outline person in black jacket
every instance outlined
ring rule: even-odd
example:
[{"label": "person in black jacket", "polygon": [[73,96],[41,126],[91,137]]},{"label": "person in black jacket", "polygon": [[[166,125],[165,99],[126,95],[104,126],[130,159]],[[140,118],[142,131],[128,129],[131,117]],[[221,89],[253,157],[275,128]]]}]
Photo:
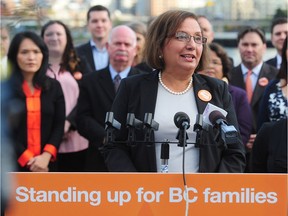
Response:
[{"label": "person in black jacket", "polygon": [[238,47],[241,58],[241,63],[232,69],[230,73],[231,76],[230,83],[231,84],[246,90],[248,101],[251,107],[252,114],[253,118],[253,124],[252,128],[248,142],[244,144],[246,148],[247,152],[246,159],[247,157],[247,165],[246,172],[251,172],[251,163],[250,156],[254,141],[256,136],[257,128],[257,121],[259,110],[259,105],[266,86],[268,85],[269,81],[275,78],[278,72],[277,68],[274,67],[268,64],[263,61],[263,56],[267,48],[265,34],[260,28],[248,26],[241,30],[238,34],[237,39]]},{"label": "person in black jacket", "polygon": [[288,173],[287,164],[287,117],[278,121],[272,122],[265,122],[260,129],[255,140],[254,145],[252,151],[252,171],[256,173]]},{"label": "person in black jacket", "polygon": [[278,69],[279,69],[282,61],[281,53],[284,43],[285,38],[288,36],[288,18],[286,17],[277,17],[279,18],[275,18],[272,22],[271,29],[271,41],[277,52],[277,54],[276,56],[272,58],[267,60],[266,63],[275,67]]},{"label": "person in black jacket", "polygon": [[42,39],[36,34],[32,32],[22,32],[15,35],[11,42],[8,54],[8,59],[12,69],[11,79],[12,85],[12,91],[18,101],[17,107],[21,110],[18,115],[17,124],[12,127],[13,138],[15,139],[14,143],[14,147],[16,154],[18,167],[17,171],[46,172],[51,171],[55,171],[56,168],[54,163],[56,159],[58,149],[64,132],[65,110],[64,96],[59,82],[46,76],[46,72],[48,68],[48,50]]},{"label": "person in black jacket", "polygon": [[110,11],[105,7],[101,5],[97,5],[90,7],[87,13],[87,28],[91,35],[91,39],[87,42],[76,47],[77,54],[81,57],[87,59],[88,67],[94,72],[101,69],[105,68],[109,63],[109,56],[106,47],[107,42],[109,33],[112,27],[112,23],[110,15]]},{"label": "person in black jacket", "polygon": [[[244,171],[245,163],[245,151],[238,134],[234,142],[224,147],[220,139],[215,140],[212,125],[203,131],[203,144],[198,147],[190,143],[195,143],[196,135],[192,126],[196,121],[196,114],[203,114],[208,102],[227,111],[227,123],[234,125],[238,130],[238,126],[231,96],[228,92],[228,87],[226,83],[220,80],[197,74],[196,71],[202,70],[206,62],[207,54],[206,46],[207,38],[203,36],[201,29],[197,21],[197,16],[190,12],[179,10],[172,10],[164,13],[156,18],[148,28],[147,39],[148,43],[144,51],[148,64],[157,70],[148,74],[138,75],[124,79],[121,83],[118,92],[112,106],[115,120],[121,123],[121,130],[115,134],[116,138],[114,142],[110,141],[106,143],[103,153],[108,170],[118,172],[161,172],[161,162],[160,157],[161,143],[168,139],[170,144],[169,172],[181,172],[183,150],[175,144],[176,140],[177,129],[173,121],[176,112],[184,112],[190,119],[191,126],[187,131],[188,138],[187,142],[189,143],[185,149],[185,170],[190,173],[203,172],[233,172],[240,173]],[[158,130],[153,129],[153,122],[148,120],[145,124],[147,128],[151,127],[152,133],[144,129],[136,130],[134,143],[127,142],[126,118],[128,113],[134,114],[136,119],[145,122],[144,117],[152,114],[153,119],[160,125]]]},{"label": "person in black jacket", "polygon": [[281,56],[282,56],[282,61],[281,66],[277,75],[275,79],[271,81],[267,87],[266,87],[262,97],[261,102],[259,106],[258,120],[257,125],[259,130],[264,122],[277,121],[283,118],[287,117],[288,106],[287,95],[287,64],[288,54],[287,41],[287,37],[286,37],[283,48]]},{"label": "person in black jacket", "polygon": [[109,55],[109,66],[94,73],[90,73],[83,77],[83,80],[80,86],[80,94],[78,102],[77,119],[78,130],[80,134],[89,140],[89,145],[86,168],[86,171],[107,171],[103,158],[99,150],[102,147],[104,138],[106,134],[104,129],[105,127],[105,117],[107,112],[111,111],[111,107],[117,91],[118,82],[116,85],[116,77],[120,78],[121,83],[128,76],[134,75],[140,73],[141,71],[132,67],[131,66],[136,53],[136,35],[132,29],[124,25],[120,25],[112,29],[109,38],[107,48]]}]

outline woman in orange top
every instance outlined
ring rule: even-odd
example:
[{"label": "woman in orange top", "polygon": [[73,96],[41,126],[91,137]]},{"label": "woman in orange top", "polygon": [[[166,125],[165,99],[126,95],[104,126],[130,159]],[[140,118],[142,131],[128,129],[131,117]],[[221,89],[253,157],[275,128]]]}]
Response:
[{"label": "woman in orange top", "polygon": [[55,170],[52,162],[56,160],[57,150],[62,139],[65,117],[65,107],[63,93],[59,82],[46,76],[46,72],[48,67],[48,50],[42,39],[36,34],[32,32],[22,32],[15,35],[11,43],[8,53],[8,59],[11,64],[12,70],[12,74],[11,79],[13,91],[17,100],[17,108],[20,109],[17,115],[17,120],[16,124],[12,126],[14,137],[14,143],[18,165],[17,171],[45,172]]}]

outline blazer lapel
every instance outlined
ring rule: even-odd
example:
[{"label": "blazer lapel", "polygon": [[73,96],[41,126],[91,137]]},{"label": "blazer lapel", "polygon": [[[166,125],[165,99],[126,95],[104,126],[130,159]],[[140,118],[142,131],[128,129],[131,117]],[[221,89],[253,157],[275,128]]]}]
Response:
[{"label": "blazer lapel", "polygon": [[[141,100],[140,105],[140,115],[144,120],[145,113],[152,113],[154,118],[155,107],[157,98],[158,88],[158,79],[157,72],[152,72],[149,76],[145,76],[145,78],[144,78],[146,82],[142,82],[142,84],[140,87],[140,91],[146,93],[139,99]],[[156,160],[155,144],[152,144],[151,147],[146,147],[149,148],[148,161],[149,165],[153,171],[157,171]]]},{"label": "blazer lapel", "polygon": [[110,75],[109,67],[106,67],[106,68],[102,70],[97,72],[97,73],[101,73],[100,76],[101,81],[99,83],[101,86],[103,90],[111,100],[114,100],[116,94],[115,93],[114,85]]},{"label": "blazer lapel", "polygon": [[261,98],[264,92],[265,89],[266,88],[260,85],[259,84],[259,80],[262,79],[266,79],[268,85],[269,80],[273,78],[270,74],[269,68],[267,68],[265,63],[264,63],[260,71],[258,78],[253,94],[251,104],[251,106],[254,106]]},{"label": "blazer lapel", "polygon": [[89,41],[86,45],[86,50],[87,60],[92,67],[92,68],[95,72],[96,69],[96,66],[94,62],[93,53],[93,49],[92,51],[93,47],[92,49],[91,45]]},{"label": "blazer lapel", "polygon": [[148,112],[154,114],[157,97],[158,89],[158,79],[157,72],[153,73],[152,72],[150,76],[145,77],[145,78],[147,82],[143,82],[143,84],[141,87],[141,91],[145,92],[141,98],[141,102],[140,113],[144,115],[144,114]]}]

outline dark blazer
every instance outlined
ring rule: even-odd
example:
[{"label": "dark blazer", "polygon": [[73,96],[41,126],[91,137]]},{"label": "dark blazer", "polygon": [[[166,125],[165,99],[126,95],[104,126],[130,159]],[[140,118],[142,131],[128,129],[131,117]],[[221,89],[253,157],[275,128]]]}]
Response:
[{"label": "dark blazer", "polygon": [[253,154],[252,159],[252,168],[253,172],[260,173],[288,173],[287,164],[287,119],[282,119],[275,122],[267,122],[263,124],[258,133],[253,146],[252,153]]},{"label": "dark blazer", "polygon": [[92,48],[89,40],[88,43],[83,44],[75,48],[76,52],[78,56],[86,59],[86,61],[88,64],[87,68],[89,68],[89,71],[96,71],[96,67],[94,61]]},{"label": "dark blazer", "polygon": [[[58,81],[50,78],[48,78],[50,85],[49,89],[41,91],[41,149],[43,149],[46,144],[50,144],[54,146],[58,149],[62,139],[64,133],[65,111],[65,104],[62,89]],[[17,101],[18,105],[18,108],[21,107],[21,111],[18,115],[18,119],[17,124],[13,130],[15,141],[15,145],[16,155],[18,159],[27,148],[27,116],[26,101],[26,97],[23,92],[15,91]]]},{"label": "dark blazer", "polygon": [[[278,72],[277,68],[276,68],[265,63],[263,63],[258,79],[258,80],[255,87],[250,105],[252,110],[253,118],[253,129],[252,133],[255,133],[257,129],[257,122],[258,110],[262,95],[263,95],[266,85],[263,86],[259,85],[259,80],[262,78],[267,78],[267,85],[270,80],[271,80],[275,78]],[[231,75],[230,84],[241,88],[245,90],[246,92],[246,89],[242,71],[241,69],[241,65],[237,65],[239,66],[233,68],[230,74]]]},{"label": "dark blazer", "polygon": [[265,62],[266,63],[277,68],[277,56],[275,56],[275,57],[270,59]]},{"label": "dark blazer", "polygon": [[238,87],[232,85],[228,85],[228,89],[232,97],[232,99],[234,106],[239,126],[240,133],[242,138],[242,141],[244,145],[248,142],[252,129],[252,122],[253,124],[252,117],[252,113],[250,105],[248,101],[246,91]]},{"label": "dark blazer", "polygon": [[[80,93],[78,101],[78,107],[76,120],[79,133],[84,137],[89,140],[89,148],[93,148],[94,157],[98,157],[99,161],[94,162],[98,164],[91,165],[94,166],[88,171],[107,171],[106,167],[98,149],[98,148],[102,146],[103,140],[106,134],[105,129],[105,118],[107,112],[111,111],[111,107],[116,94],[114,88],[113,80],[112,80],[108,66],[104,69],[97,71],[97,73],[91,73],[84,76],[82,81],[80,85]],[[128,75],[129,76],[134,75],[140,73],[139,69],[132,68]]]},{"label": "dark blazer", "polygon": [[[149,74],[133,76],[122,81],[112,107],[114,113],[114,117],[121,123],[122,127],[120,133],[117,138],[124,141],[127,140],[126,117],[128,113],[134,113],[136,119],[143,120],[145,113],[151,113],[154,115],[157,97],[158,83],[158,72],[156,71]],[[134,147],[130,147],[124,144],[116,144],[114,145],[107,145],[107,149],[105,149],[105,160],[109,171],[148,172],[157,172],[156,164],[155,143],[150,147],[145,144],[139,144]],[[210,131],[204,135],[204,144],[208,144],[200,148],[200,172],[243,172],[245,165],[245,156],[244,147],[241,141],[230,146],[225,150],[216,146],[214,139],[214,134]],[[197,107],[199,113],[203,113],[206,106],[207,102],[201,100],[196,94],[201,90],[206,90],[212,94],[211,103],[228,111],[227,119],[228,123],[237,126],[237,122],[231,96],[228,92],[227,84],[220,80],[201,75],[194,74],[194,79],[193,83]],[[135,140],[143,140],[144,135],[144,131],[139,131]],[[165,111],[169,112],[169,108]]]}]

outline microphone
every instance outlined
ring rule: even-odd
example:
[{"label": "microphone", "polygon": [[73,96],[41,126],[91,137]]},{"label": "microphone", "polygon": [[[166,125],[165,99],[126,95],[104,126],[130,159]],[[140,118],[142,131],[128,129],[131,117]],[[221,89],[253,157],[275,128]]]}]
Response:
[{"label": "microphone", "polygon": [[174,122],[177,128],[182,129],[189,129],[190,125],[190,119],[189,117],[186,113],[182,112],[177,112],[174,116]]},{"label": "microphone", "polygon": [[186,113],[182,112],[177,112],[174,116],[174,122],[177,128],[179,128],[176,138],[177,140],[178,138],[179,142],[178,146],[181,147],[186,146],[186,140],[188,139],[188,135],[187,135],[186,131],[190,126],[190,119],[188,115]]},{"label": "microphone", "polygon": [[238,142],[238,133],[235,127],[232,125],[229,126],[226,121],[226,119],[223,114],[219,111],[217,110],[213,110],[209,115],[209,120],[212,124],[215,127],[219,129],[220,137],[224,143],[225,144],[232,144]]},{"label": "microphone", "polygon": [[220,112],[216,110],[212,111],[209,115],[209,119],[212,124],[215,125],[215,124],[220,125],[225,123],[226,124],[225,120],[226,122],[226,120],[225,116]]},{"label": "microphone", "polygon": [[115,118],[114,120],[114,113],[112,112],[108,112],[106,113],[105,122],[105,126],[106,124],[105,129],[109,128],[107,127],[112,127],[112,128],[120,130],[121,126],[121,122],[120,124]]}]

